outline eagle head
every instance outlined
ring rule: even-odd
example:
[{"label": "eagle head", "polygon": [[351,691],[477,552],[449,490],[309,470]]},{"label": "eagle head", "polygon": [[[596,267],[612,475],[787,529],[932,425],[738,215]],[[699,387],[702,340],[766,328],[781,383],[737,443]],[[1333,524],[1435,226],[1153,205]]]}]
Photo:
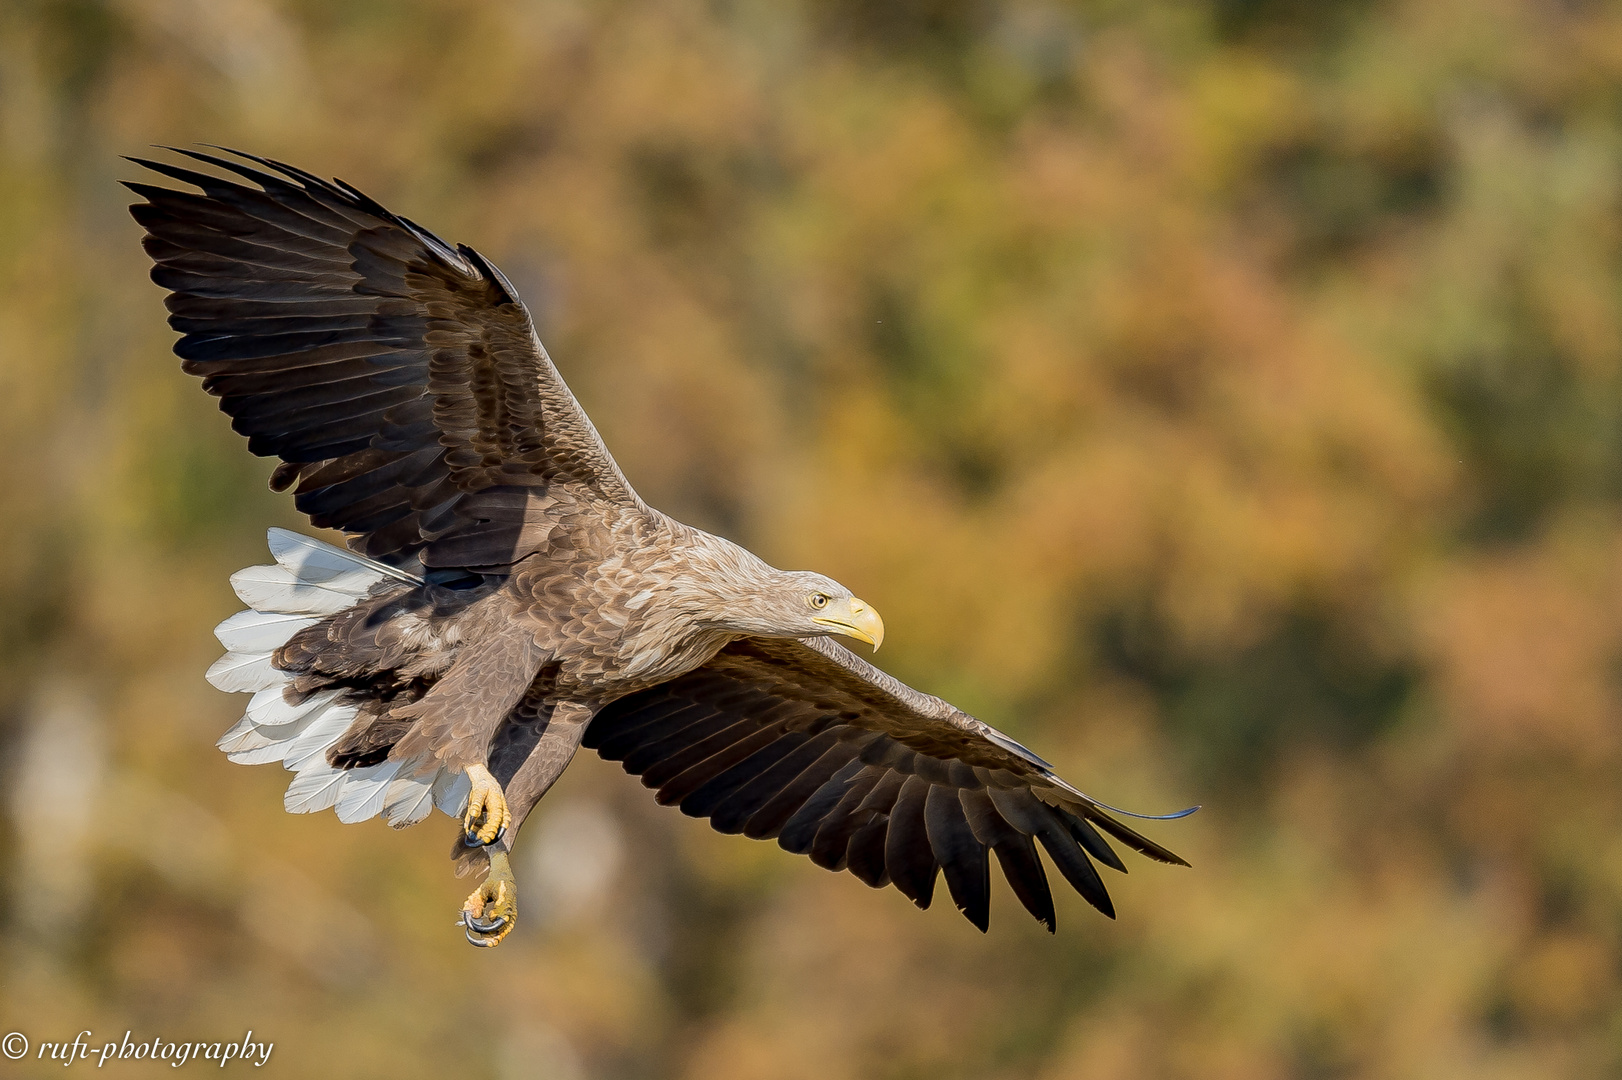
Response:
[{"label": "eagle head", "polygon": [[844,635],[878,648],[884,637],[884,623],[877,612],[840,583],[819,573],[771,570],[752,583],[755,587],[727,598],[722,616],[715,622],[723,629],[752,636],[793,637]]}]

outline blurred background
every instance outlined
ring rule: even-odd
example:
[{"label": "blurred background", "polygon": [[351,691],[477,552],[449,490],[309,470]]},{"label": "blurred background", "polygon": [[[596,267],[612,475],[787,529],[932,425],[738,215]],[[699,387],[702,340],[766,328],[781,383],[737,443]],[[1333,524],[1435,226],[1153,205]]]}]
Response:
[{"label": "blurred background", "polygon": [[[1614,1077],[1622,1060],[1622,4],[1567,0],[5,0],[0,18],[0,1028],[30,1035],[273,1040],[269,1073],[351,1077],[1172,1080]],[[1203,802],[1193,819],[1146,826],[1194,868],[1132,862],[1111,924],[1066,892],[1050,938],[998,883],[984,937],[939,893],[932,911],[659,807],[620,768],[583,753],[519,840],[524,921],[499,951],[473,951],[451,923],[471,883],[450,876],[448,818],[403,832],[282,813],[283,771],[230,765],[212,746],[244,704],[203,682],[236,568],[266,561],[265,526],[308,527],[177,360],[119,180],[140,174],[116,156],[200,141],[235,145],[341,178],[503,266],[529,302],[544,340],[632,480],[654,505],[747,544],[777,565],[830,572],[886,615],[885,667],[1005,728],[1097,798],[1154,813]]]}]

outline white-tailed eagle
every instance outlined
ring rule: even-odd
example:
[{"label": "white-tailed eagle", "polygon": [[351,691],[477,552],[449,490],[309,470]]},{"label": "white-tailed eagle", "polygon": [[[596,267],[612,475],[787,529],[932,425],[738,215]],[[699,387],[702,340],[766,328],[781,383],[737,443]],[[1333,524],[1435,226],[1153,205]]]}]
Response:
[{"label": "white-tailed eagle", "polygon": [[254,693],[244,718],[219,741],[234,762],[281,763],[295,774],[284,803],[293,813],[333,808],[346,823],[382,815],[395,827],[419,822],[436,806],[463,821],[454,853],[460,871],[489,870],[461,916],[473,944],[497,945],[515,924],[517,890],[507,855],[519,826],[583,744],[618,762],[669,803],[723,831],[763,839],[929,906],[939,872],[964,916],[986,929],[993,856],[1024,906],[1051,930],[1055,912],[1038,845],[1074,889],[1107,916],[1114,910],[1094,862],[1125,870],[1106,835],[1160,862],[1183,860],[1121,823],[1017,742],[944,701],[905,686],[832,640],[840,634],[878,647],[885,631],[877,612],[820,573],[778,570],[732,542],[685,525],[646,505],[631,488],[551,362],[510,282],[471,247],[451,245],[351,188],[255,155],[180,152],[220,172],[131,159],[196,191],[132,182],[154,281],[165,289],[182,369],[200,378],[255,454],[280,459],[271,479],[314,524],[347,533],[350,552],[280,529],[269,535],[277,565],[245,569],[232,578],[248,609],[218,627],[228,653],[208,673],[219,689]]}]

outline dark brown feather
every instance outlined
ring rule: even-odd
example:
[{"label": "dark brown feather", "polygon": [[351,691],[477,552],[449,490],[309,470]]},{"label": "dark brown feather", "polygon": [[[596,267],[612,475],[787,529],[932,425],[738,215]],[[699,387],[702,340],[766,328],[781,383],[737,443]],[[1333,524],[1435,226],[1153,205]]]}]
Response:
[{"label": "dark brown feather", "polygon": [[[793,758],[818,733],[807,730],[790,730],[774,736],[763,746],[748,757],[708,780],[681,801],[681,811],[689,816],[709,818],[718,831],[728,832],[723,826],[735,819],[739,828],[747,814],[735,811],[725,819],[717,820],[718,810],[743,788],[752,784],[764,774],[768,775],[787,758],[794,773],[802,767]],[[826,747],[820,743],[810,748],[813,755]]]},{"label": "dark brown feather", "polygon": [[773,794],[770,799],[743,825],[743,834],[753,839],[769,839],[780,834],[790,819],[826,784],[853,762],[859,751],[859,742],[844,737],[845,732],[826,732],[823,737],[838,736],[839,740],[819,758]]},{"label": "dark brown feather", "polygon": [[948,889],[956,906],[977,927],[984,933],[989,926],[989,862],[986,848],[975,839],[963,811],[956,788],[932,784],[926,800],[925,823],[930,845],[947,881]]},{"label": "dark brown feather", "polygon": [[[695,812],[696,808],[683,804],[684,812],[710,818],[712,827],[723,833],[742,833],[755,815],[839,743],[838,732],[823,731],[818,733],[807,733],[803,741],[796,744],[785,739],[784,753],[745,781],[731,788],[705,812]],[[753,838],[763,838],[763,834],[751,834]]]},{"label": "dark brown feather", "polygon": [[842,836],[847,836],[845,860],[848,869],[861,880],[873,887],[880,888],[890,883],[886,858],[886,844],[891,812],[908,778],[894,772],[885,772],[873,788],[853,812],[841,821],[825,823],[813,848],[813,859],[818,846],[835,849],[840,845]]},{"label": "dark brown feather", "polygon": [[928,837],[925,819],[925,804],[932,785],[917,775],[907,777],[891,811],[885,847],[885,864],[890,878],[897,888],[921,909],[927,909],[931,902],[939,865]]},{"label": "dark brown feather", "polygon": [[873,811],[863,809],[864,801],[889,775],[869,766],[864,768],[847,788],[838,803],[818,822],[808,852],[813,862],[831,871],[845,868],[851,834],[872,819]]},{"label": "dark brown feather", "polygon": [[[868,772],[860,760],[854,759],[849,761],[819,787],[788,819],[780,828],[778,838],[779,846],[794,854],[809,854],[822,821],[836,809],[859,785],[876,783],[878,774]],[[865,791],[856,796],[857,802]]]}]

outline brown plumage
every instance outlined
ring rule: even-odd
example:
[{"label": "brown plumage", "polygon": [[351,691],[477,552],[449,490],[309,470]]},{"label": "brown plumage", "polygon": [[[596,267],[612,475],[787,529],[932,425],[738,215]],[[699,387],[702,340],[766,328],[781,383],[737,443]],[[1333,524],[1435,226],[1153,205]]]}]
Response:
[{"label": "brown plumage", "polygon": [[1114,911],[1093,859],[1124,871],[1105,834],[1160,862],[1182,861],[1121,823],[1019,744],[951,705],[902,685],[830,639],[839,633],[877,644],[883,627],[872,610],[825,576],[776,570],[735,544],[672,520],[636,496],[546,355],[510,283],[472,248],[450,245],[349,187],[264,158],[179,152],[249,183],[162,162],[137,162],[201,193],[129,182],[146,201],[133,205],[179,338],[174,349],[260,455],[280,458],[271,482],[317,525],[343,530],[355,555],[274,530],[278,567],[249,569],[233,580],[253,608],[220,627],[231,653],[210,671],[218,686],[257,692],[248,714],[220,743],[237,761],[281,761],[296,772],[288,809],[336,808],[345,821],[383,813],[397,826],[421,820],[431,800],[466,820],[455,854],[462,870],[492,868],[464,911],[470,941],[494,945],[511,927],[516,908],[506,853],[520,824],[582,744],[623,765],[666,802],[725,831],[765,839],[928,906],[941,872],[954,902],[983,931],[988,919],[990,863],[994,857],[1026,909],[1052,929],[1054,907],[1037,845],[1076,890],[1106,915]]}]

